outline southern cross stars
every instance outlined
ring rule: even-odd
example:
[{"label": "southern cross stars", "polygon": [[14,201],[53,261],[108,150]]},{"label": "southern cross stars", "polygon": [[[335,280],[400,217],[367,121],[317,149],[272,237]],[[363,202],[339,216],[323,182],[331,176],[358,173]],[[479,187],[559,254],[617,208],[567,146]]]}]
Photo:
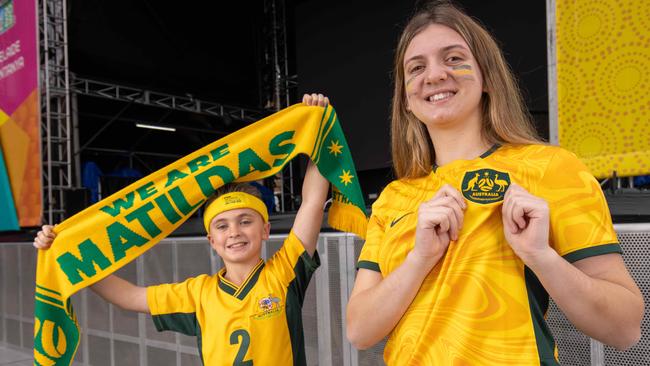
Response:
[{"label": "southern cross stars", "polygon": [[342,150],[343,146],[341,145],[339,145],[338,140],[334,141],[335,140],[331,140],[331,145],[329,146],[328,147],[330,154],[332,154],[335,156],[342,153]]},{"label": "southern cross stars", "polygon": [[352,183],[352,178],[353,180],[354,176],[350,174],[350,170],[342,170],[343,174],[338,177],[341,179],[341,183],[344,183],[345,186],[347,186],[347,184]]}]

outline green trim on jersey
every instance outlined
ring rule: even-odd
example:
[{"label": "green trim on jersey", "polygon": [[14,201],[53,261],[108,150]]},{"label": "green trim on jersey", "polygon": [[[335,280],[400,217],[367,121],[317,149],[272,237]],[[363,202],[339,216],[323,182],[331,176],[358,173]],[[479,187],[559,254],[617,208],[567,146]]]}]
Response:
[{"label": "green trim on jersey", "polygon": [[487,157],[493,153],[500,147],[501,147],[501,144],[497,143],[495,143],[492,147],[481,155],[480,156],[482,159]]},{"label": "green trim on jersey", "polygon": [[357,264],[357,270],[361,268],[370,270],[378,272],[381,272],[379,264],[375,262],[363,260],[359,260]]},{"label": "green trim on jersey", "polygon": [[[493,153],[501,147],[502,145],[498,143],[493,144],[489,149],[479,156],[480,159],[483,159],[487,157]],[[434,162],[434,163],[432,166],[432,171],[435,173],[439,166]]]},{"label": "green trim on jersey", "polygon": [[197,345],[200,359],[203,365],[205,364],[202,352],[202,342],[201,329],[196,316],[196,313],[172,313],[168,314],[152,315],[152,319],[158,332],[168,330],[178,332],[190,336],[197,336]]},{"label": "green trim on jersey", "polygon": [[569,262],[572,263],[576,261],[590,257],[595,256],[606,254],[617,253],[621,254],[623,253],[619,243],[613,243],[609,244],[605,244],[599,245],[578,250],[564,255],[563,258]]},{"label": "green trim on jersey", "polygon": [[257,265],[251,271],[246,279],[239,288],[238,287],[224,278],[225,268],[221,270],[218,274],[218,284],[219,288],[228,294],[235,297],[240,300],[243,300],[253,287],[254,287],[258,280],[261,272],[265,265],[264,261],[261,258]]},{"label": "green trim on jersey", "polygon": [[238,292],[235,296],[242,301],[246,296],[255,285],[256,284],[261,272],[265,265],[264,261],[260,259],[260,263],[258,263],[257,268],[253,270],[252,274],[251,274],[247,280],[243,283]]},{"label": "green trim on jersey", "polygon": [[540,363],[543,366],[560,365],[555,358],[555,349],[556,345],[551,332],[544,318],[544,316],[548,310],[549,300],[548,294],[534,273],[526,265],[524,268],[525,279],[531,315]]},{"label": "green trim on jersey", "polygon": [[221,280],[221,278],[218,279],[218,284],[219,288],[228,294],[232,296],[234,296],[237,290],[237,288],[235,288],[231,285]]},{"label": "green trim on jersey", "polygon": [[[254,361],[259,364],[306,365],[306,357],[302,318],[302,305],[310,280],[320,263],[318,253],[310,257],[297,237],[291,232],[281,248],[266,262],[261,260],[252,268],[240,287],[223,277],[225,269],[213,276],[203,275],[178,283],[152,286],[147,289],[147,298],[155,325],[158,331],[170,330],[189,335],[196,335],[201,358],[203,364],[230,364],[242,361]],[[202,327],[210,330],[203,334]],[[203,349],[203,338],[205,338],[205,349]]]},{"label": "green trim on jersey", "polygon": [[320,259],[317,252],[314,253],[314,257],[310,257],[305,250],[301,255],[294,268],[295,278],[289,283],[286,298],[286,306],[285,313],[291,342],[293,361],[293,366],[307,366],[304,340],[304,336],[302,320],[302,307],[306,291],[313,273],[320,265]]}]

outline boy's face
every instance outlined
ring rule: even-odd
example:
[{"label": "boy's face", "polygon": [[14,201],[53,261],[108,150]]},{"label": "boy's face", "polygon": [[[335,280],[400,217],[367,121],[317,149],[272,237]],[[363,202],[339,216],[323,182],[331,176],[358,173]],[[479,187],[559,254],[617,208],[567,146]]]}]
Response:
[{"label": "boy's face", "polygon": [[260,259],[262,241],[269,239],[270,228],[270,224],[264,222],[260,214],[253,209],[245,208],[240,208],[222,212],[214,217],[210,224],[210,233],[208,237],[210,244],[216,251],[226,264],[231,263],[245,264],[249,263],[253,265]]}]

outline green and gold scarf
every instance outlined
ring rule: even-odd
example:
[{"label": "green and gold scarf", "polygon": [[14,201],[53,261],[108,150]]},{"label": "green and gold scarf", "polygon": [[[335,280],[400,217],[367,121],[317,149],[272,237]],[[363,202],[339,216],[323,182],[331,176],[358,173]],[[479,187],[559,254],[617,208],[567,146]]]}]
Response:
[{"label": "green and gold scarf", "polygon": [[227,183],[256,180],[276,174],[292,159],[299,154],[306,154],[315,162],[319,170],[332,184],[333,202],[329,212],[329,224],[334,228],[364,237],[367,223],[364,202],[351,155],[333,107],[309,107],[298,104],[274,114],[208,145],[136,182],[57,225],[55,229],[57,236],[51,248],[38,253],[35,295],[34,361],[36,365],[71,365],[79,343],[79,328],[69,298],[76,292],[106,277],[144,253],[176,229],[200,207],[221,186]]}]

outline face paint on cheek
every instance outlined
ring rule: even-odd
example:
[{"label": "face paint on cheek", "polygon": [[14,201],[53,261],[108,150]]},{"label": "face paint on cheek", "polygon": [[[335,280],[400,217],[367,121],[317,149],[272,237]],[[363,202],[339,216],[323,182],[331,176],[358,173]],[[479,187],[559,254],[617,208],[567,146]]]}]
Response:
[{"label": "face paint on cheek", "polygon": [[411,76],[407,81],[406,79],[405,85],[405,89],[408,94],[409,92],[410,94],[411,90],[410,86],[415,79],[416,76]]},{"label": "face paint on cheek", "polygon": [[465,64],[461,64],[463,65],[452,66],[452,73],[456,76],[466,79],[470,80],[474,80],[474,73],[472,68],[471,65]]},{"label": "face paint on cheek", "polygon": [[406,79],[405,86],[408,91],[409,86],[412,82],[414,79],[413,75],[412,77],[410,77],[407,81]]}]

